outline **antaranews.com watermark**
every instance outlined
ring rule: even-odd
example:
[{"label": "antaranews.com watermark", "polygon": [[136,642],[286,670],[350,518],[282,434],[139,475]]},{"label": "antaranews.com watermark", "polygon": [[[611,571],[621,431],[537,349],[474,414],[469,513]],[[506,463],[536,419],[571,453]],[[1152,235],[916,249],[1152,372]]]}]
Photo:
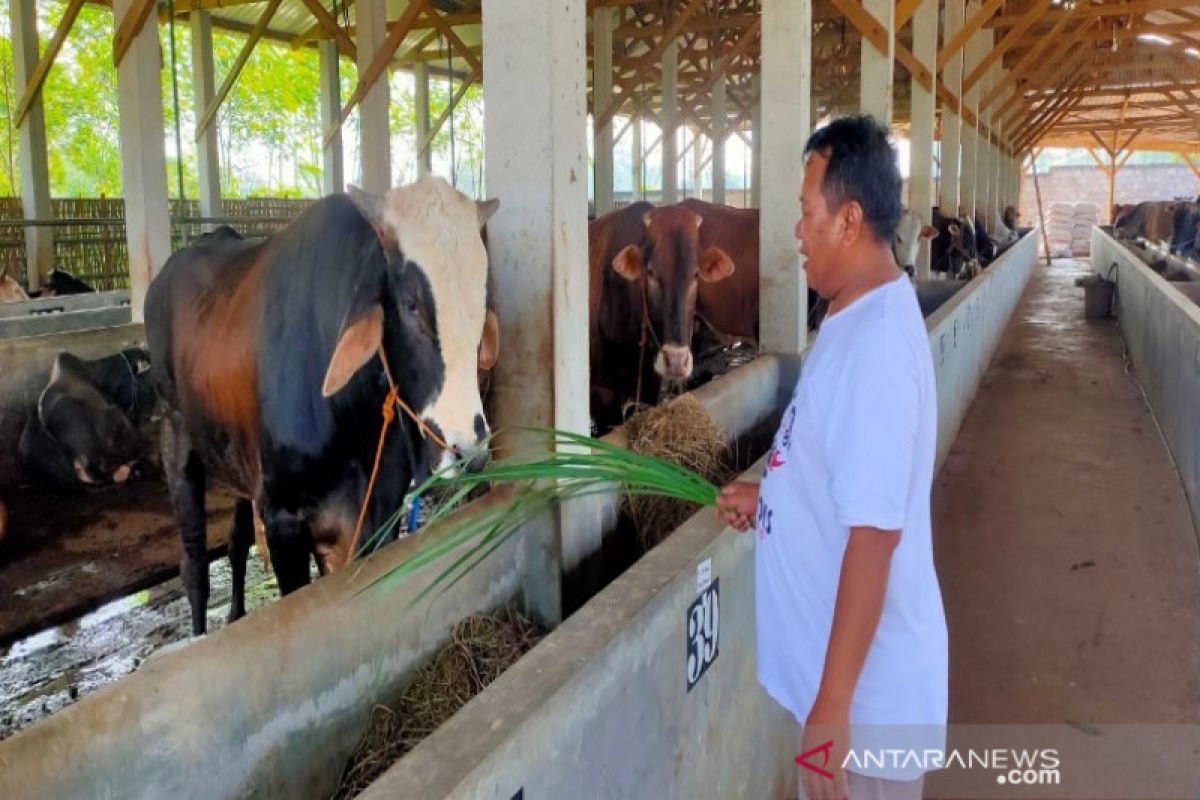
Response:
[{"label": "antaranews.com watermark", "polygon": [[[945,728],[917,726],[856,726],[851,733],[851,744],[840,765],[843,769],[865,775],[906,779],[925,774],[925,798],[951,797],[963,800],[1016,800],[1023,798],[1078,800],[1196,800],[1200,795],[1200,725],[958,725]],[[797,765],[832,781],[834,743],[831,739],[796,757]]]}]

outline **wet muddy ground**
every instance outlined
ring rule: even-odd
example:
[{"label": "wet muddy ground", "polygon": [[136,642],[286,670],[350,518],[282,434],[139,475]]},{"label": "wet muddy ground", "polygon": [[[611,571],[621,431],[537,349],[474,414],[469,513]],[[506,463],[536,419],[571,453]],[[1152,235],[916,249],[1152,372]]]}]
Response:
[{"label": "wet muddy ground", "polygon": [[[165,645],[190,639],[190,611],[179,577],[112,601],[81,617],[43,631],[0,648],[0,740],[84,696],[132,672]],[[230,604],[230,573],[227,559],[219,558],[210,567],[212,590],[208,610],[209,632],[225,626]],[[246,605],[248,613],[278,597],[277,587],[253,550],[247,571]]]},{"label": "wet muddy ground", "polygon": [[[90,491],[69,493],[41,488],[26,487],[4,490],[9,515],[7,535],[0,543],[0,647],[48,626],[75,619],[107,602],[161,582],[176,574],[182,549],[165,486],[155,479]],[[209,550],[215,554],[223,549],[233,504],[227,497],[214,493],[209,496]]]}]

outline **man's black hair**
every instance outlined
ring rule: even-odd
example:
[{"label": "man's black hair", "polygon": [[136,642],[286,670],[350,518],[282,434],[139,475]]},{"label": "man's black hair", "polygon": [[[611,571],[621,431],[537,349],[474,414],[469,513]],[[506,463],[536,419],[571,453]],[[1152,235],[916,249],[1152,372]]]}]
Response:
[{"label": "man's black hair", "polygon": [[903,210],[901,203],[902,180],[897,163],[897,157],[890,141],[888,128],[869,115],[841,117],[813,133],[805,144],[804,155],[816,152],[829,159],[822,183],[822,192],[830,209],[836,209],[852,199],[862,207],[866,223],[878,241],[891,244]]}]

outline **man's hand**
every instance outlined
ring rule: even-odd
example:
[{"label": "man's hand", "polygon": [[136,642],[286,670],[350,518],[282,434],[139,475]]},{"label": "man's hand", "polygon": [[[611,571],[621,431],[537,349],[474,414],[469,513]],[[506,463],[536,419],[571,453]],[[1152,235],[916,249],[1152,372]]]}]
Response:
[{"label": "man's hand", "polygon": [[849,748],[849,707],[827,702],[818,696],[803,728],[798,763],[801,796],[807,800],[848,800],[847,776],[843,767]]},{"label": "man's hand", "polygon": [[717,507],[716,511],[718,518],[737,530],[744,532],[754,526],[759,494],[759,484],[739,480],[731,483],[722,488],[717,500]]}]

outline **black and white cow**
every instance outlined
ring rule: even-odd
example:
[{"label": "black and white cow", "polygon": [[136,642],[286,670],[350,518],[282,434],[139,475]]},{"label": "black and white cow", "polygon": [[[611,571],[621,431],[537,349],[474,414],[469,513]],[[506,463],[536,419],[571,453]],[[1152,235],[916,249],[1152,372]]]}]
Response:
[{"label": "black and white cow", "polygon": [[52,367],[50,377],[25,425],[18,443],[18,455],[24,470],[31,479],[64,488],[122,483],[128,480],[147,454],[148,444],[141,430],[150,420],[155,402],[149,375],[149,354],[145,349],[131,348],[107,357],[86,361],[68,353],[59,353]]},{"label": "black and white cow", "polygon": [[223,232],[173,254],[147,292],[145,317],[155,382],[163,407],[163,466],[184,538],[182,573],[191,606],[193,633],[203,633],[209,588],[205,535],[205,488],[209,477],[224,479],[239,497],[229,543],[234,592],[231,620],[243,614],[244,571],[256,510],[265,525],[270,554],[282,594],[307,584],[313,555],[322,572],[343,566],[352,558],[351,541],[382,428],[381,408],[388,391],[385,361],[404,401],[450,446],[442,452],[400,413],[388,434],[364,531],[375,531],[399,505],[415,473],[460,459],[472,467],[485,461],[488,430],[480,399],[477,367],[490,366],[495,350],[486,335],[487,256],[479,230],[499,201],[477,204],[437,177],[375,197],[357,191],[322,198],[284,229],[258,245]]}]

